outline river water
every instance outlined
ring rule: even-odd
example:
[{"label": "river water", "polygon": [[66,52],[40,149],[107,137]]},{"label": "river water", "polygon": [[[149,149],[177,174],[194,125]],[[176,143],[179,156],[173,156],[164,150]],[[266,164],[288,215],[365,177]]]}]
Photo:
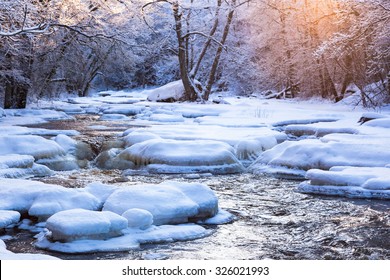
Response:
[{"label": "river water", "polygon": [[[141,183],[159,183],[166,180],[173,180],[204,183],[211,187],[218,196],[220,207],[236,215],[236,220],[229,224],[209,227],[214,231],[210,236],[200,239],[183,242],[144,245],[138,250],[119,253],[104,253],[69,255],[43,251],[35,248],[33,234],[25,231],[7,232],[15,238],[6,241],[8,249],[14,252],[25,252],[50,254],[65,259],[227,259],[390,259],[390,201],[361,199],[357,200],[342,198],[307,195],[296,192],[295,187],[299,182],[260,175],[248,174],[224,175],[205,177],[197,179],[186,179],[180,175],[159,175],[122,177],[120,171],[106,171],[92,168],[73,172],[59,172],[53,177],[38,179],[44,182],[58,184],[68,187],[84,187],[88,182],[99,181],[120,186]],[[80,137],[89,142],[97,142],[114,136],[116,130],[123,131],[125,127],[118,125],[107,133],[85,132]],[[84,124],[91,123],[94,119],[84,120]],[[62,126],[58,123],[53,125],[58,129]],[[75,128],[73,123],[72,128],[80,131],[81,127]],[[47,128],[54,124],[42,125]]]}]

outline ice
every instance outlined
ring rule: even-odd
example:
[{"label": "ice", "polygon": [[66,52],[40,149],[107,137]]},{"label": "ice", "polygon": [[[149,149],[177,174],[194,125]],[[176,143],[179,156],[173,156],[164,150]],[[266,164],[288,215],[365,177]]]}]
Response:
[{"label": "ice", "polygon": [[1,155],[0,158],[0,169],[11,168],[31,168],[34,162],[34,157],[27,155],[8,154],[10,155]]},{"label": "ice", "polygon": [[138,130],[132,131],[128,130],[124,139],[127,148],[128,147],[129,147],[137,143],[138,143],[153,139],[161,139],[161,137],[157,136],[157,135],[147,131],[143,130]]},{"label": "ice", "polygon": [[161,87],[146,91],[144,92],[146,93],[148,97],[146,98],[150,101],[177,101],[181,99],[183,97],[184,93],[184,88],[183,84],[181,80],[179,80],[167,84]]},{"label": "ice", "polygon": [[261,127],[267,127],[267,124],[263,123],[260,118],[252,117],[247,117],[243,119],[235,116],[230,116],[227,117],[223,116],[206,116],[202,117],[199,117],[195,119],[195,123],[196,122],[202,125],[217,125],[225,127],[254,127],[252,128]]},{"label": "ice", "polygon": [[54,241],[68,242],[73,240],[82,239],[105,239],[117,236],[123,235],[122,230],[128,227],[128,220],[112,212],[104,211],[99,212],[82,209],[72,209],[70,210],[62,211],[53,215],[47,220],[46,227],[51,233],[51,239]]},{"label": "ice", "polygon": [[152,226],[145,230],[141,230],[128,228],[129,229],[122,231],[125,235],[104,240],[77,240],[65,243],[59,242],[50,242],[46,236],[41,236],[35,244],[39,248],[60,252],[73,254],[112,251],[127,251],[138,248],[142,244],[181,241],[191,240],[204,237],[210,235],[210,231],[198,225],[190,224],[185,224],[183,225],[172,225]]},{"label": "ice", "polygon": [[103,114],[99,119],[99,120],[104,121],[122,121],[129,120],[131,119],[127,116],[123,114]]},{"label": "ice", "polygon": [[19,222],[21,216],[19,212],[15,211],[4,210],[0,210],[0,230],[15,224]]},{"label": "ice", "polygon": [[[370,145],[370,140],[358,142],[356,138],[348,137],[349,141],[343,141],[345,136],[341,138],[342,142],[334,141],[325,142],[315,139],[307,139],[299,141],[287,141],[276,146],[260,155],[260,156],[250,168],[253,172],[257,165],[262,165],[281,166],[296,169],[307,170],[316,168],[319,169],[327,170],[334,166],[353,166],[382,167],[389,163],[390,157],[389,143],[383,140],[375,141],[376,145]],[[369,139],[366,135],[364,139]]]},{"label": "ice", "polygon": [[36,159],[49,158],[65,154],[65,151],[55,142],[44,138],[39,136],[24,135],[0,136],[0,155],[14,154],[29,155],[33,156]]},{"label": "ice", "polygon": [[75,130],[56,130],[50,129],[36,128],[32,128],[20,126],[13,126],[1,125],[0,135],[29,135],[50,136],[55,136],[60,134],[64,134],[69,136],[73,136],[80,135],[78,134],[80,133]]},{"label": "ice", "polygon": [[129,156],[127,152],[126,152],[122,149],[117,148],[113,148],[106,151],[101,152],[96,158],[95,161],[96,166],[102,169],[119,169],[121,170],[132,169],[136,167],[132,160]]},{"label": "ice", "polygon": [[13,125],[22,125],[29,124],[44,123],[49,121],[58,120],[73,120],[73,118],[65,113],[54,110],[42,109],[6,109],[6,118],[3,118],[2,121],[4,124]]},{"label": "ice", "polygon": [[352,197],[361,198],[373,198],[390,199],[390,169],[385,167],[334,167],[328,171],[318,170],[314,169],[307,172],[306,176],[309,181],[302,182],[297,189],[301,192]]},{"label": "ice", "polygon": [[76,208],[81,208],[91,210],[96,210],[100,208],[99,200],[94,196],[84,190],[72,189],[65,188],[61,186],[41,183],[35,181],[15,179],[0,179],[0,210],[13,210],[22,213],[27,213],[32,216],[35,216],[42,220],[46,219],[50,216],[60,211]]},{"label": "ice", "polygon": [[149,121],[156,122],[184,122],[184,119],[182,115],[163,114],[152,114],[148,119]]},{"label": "ice", "polygon": [[47,167],[43,165],[34,163],[31,167],[23,168],[9,168],[1,169],[0,167],[0,178],[15,178],[13,179],[21,178],[19,179],[24,178],[24,179],[34,177],[43,177],[50,176],[54,174],[54,172]]},{"label": "ice", "polygon": [[89,184],[85,187],[85,191],[91,194],[97,198],[99,202],[99,208],[100,210],[103,206],[103,205],[106,200],[114,191],[118,189],[116,186],[103,184],[99,182],[94,182]]},{"label": "ice", "polygon": [[37,254],[21,253],[17,254],[10,251],[6,249],[6,246],[3,240],[0,239],[0,260],[59,260],[58,258],[47,255],[41,254]]},{"label": "ice", "polygon": [[103,110],[103,113],[106,114],[118,114],[128,116],[133,116],[141,113],[145,108],[144,106],[132,105],[113,105]]},{"label": "ice", "polygon": [[155,173],[182,173],[205,172],[210,172],[216,174],[238,173],[243,171],[243,167],[236,157],[233,147],[225,143],[221,142],[208,140],[186,141],[163,139],[153,139],[132,145],[120,154],[126,154],[128,160],[134,162],[136,166],[141,167],[146,166],[149,171]]},{"label": "ice", "polygon": [[66,135],[61,134],[59,135],[58,135],[53,139],[57,144],[63,148],[66,153],[68,153],[75,150],[75,147],[77,143],[76,141]]},{"label": "ice", "polygon": [[212,217],[200,222],[202,224],[214,225],[218,225],[230,223],[235,220],[236,217],[227,211],[222,209],[219,209],[217,214],[213,217]]},{"label": "ice", "polygon": [[133,208],[126,211],[121,215],[128,220],[128,227],[133,228],[144,230],[150,227],[153,223],[153,215],[149,211],[142,209],[137,208]]},{"label": "ice", "polygon": [[185,223],[190,218],[211,217],[217,213],[218,205],[218,200],[212,192],[207,186],[194,183],[167,182],[157,185],[137,185],[120,188],[108,197],[104,205],[103,210],[111,211],[121,215],[129,209],[137,208],[149,211],[153,215],[154,225]]},{"label": "ice", "polygon": [[353,134],[358,134],[359,132],[357,129],[349,127],[321,127],[309,125],[289,125],[285,128],[285,132],[288,134],[298,137],[304,136],[313,135],[317,137],[322,137],[328,134],[336,133]]},{"label": "ice", "polygon": [[262,137],[258,137],[254,139],[246,139],[239,142],[235,145],[236,152],[237,156],[240,160],[253,161],[257,159],[263,151],[270,149],[275,146],[277,145],[277,141],[275,137],[273,136],[266,136]]}]

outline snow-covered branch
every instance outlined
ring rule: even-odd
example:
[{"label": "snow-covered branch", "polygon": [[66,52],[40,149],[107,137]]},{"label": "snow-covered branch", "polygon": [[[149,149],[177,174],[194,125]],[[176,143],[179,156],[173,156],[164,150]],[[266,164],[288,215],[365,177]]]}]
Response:
[{"label": "snow-covered branch", "polygon": [[40,34],[47,33],[50,27],[50,24],[44,23],[42,23],[37,25],[29,27],[23,27],[23,28],[8,32],[0,31],[0,36],[5,37],[10,37],[19,35],[30,34]]}]

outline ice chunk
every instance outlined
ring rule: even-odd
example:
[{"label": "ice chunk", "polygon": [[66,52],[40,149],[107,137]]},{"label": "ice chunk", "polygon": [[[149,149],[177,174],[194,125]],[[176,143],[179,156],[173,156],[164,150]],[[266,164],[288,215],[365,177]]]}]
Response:
[{"label": "ice chunk", "polygon": [[103,184],[98,182],[94,182],[89,184],[85,187],[85,191],[95,196],[99,201],[99,208],[102,208],[104,203],[109,196],[116,190],[118,189],[118,187],[110,185]]},{"label": "ice chunk", "polygon": [[0,136],[0,155],[15,154],[30,155],[37,159],[55,157],[55,156],[64,155],[65,153],[64,149],[59,146],[56,142],[49,140],[39,136],[24,135]]},{"label": "ice chunk", "polygon": [[53,139],[57,144],[63,148],[66,153],[68,153],[75,150],[75,149],[77,142],[73,139],[69,137],[66,135],[61,134],[59,135],[58,135]]},{"label": "ice chunk", "polygon": [[157,139],[154,139],[138,143],[123,151],[121,154],[125,154],[127,159],[133,162],[139,167],[147,166],[150,172],[163,173],[181,173],[204,172],[210,172],[216,174],[238,173],[243,171],[243,166],[238,160],[235,155],[234,149],[229,145],[221,142],[208,140],[188,141]]},{"label": "ice chunk", "polygon": [[277,145],[277,141],[275,137],[273,136],[265,136],[263,137],[258,137],[254,139],[245,139],[239,142],[235,145],[236,153],[239,159],[242,160],[252,161],[256,160],[261,153],[266,150],[270,149],[276,145]]},{"label": "ice chunk", "polygon": [[182,115],[161,114],[152,114],[148,119],[149,121],[158,122],[184,122],[184,119]]},{"label": "ice chunk", "polygon": [[137,208],[133,208],[126,211],[121,215],[128,220],[128,227],[135,228],[143,230],[149,227],[153,224],[153,216],[149,211],[142,209]]},{"label": "ice chunk", "polygon": [[213,217],[207,219],[203,221],[201,221],[201,224],[215,225],[219,225],[224,224],[231,223],[236,217],[227,211],[222,209],[219,209],[217,214]]},{"label": "ice chunk", "polygon": [[8,178],[12,179],[25,178],[23,179],[34,177],[43,177],[50,176],[54,174],[54,172],[47,167],[43,165],[32,163],[34,164],[30,167],[22,168],[15,167],[11,168],[0,169],[0,178]]},{"label": "ice chunk", "polygon": [[11,168],[31,168],[34,162],[34,157],[26,155],[8,154],[10,155],[1,155],[0,158],[0,169]]},{"label": "ice chunk", "polygon": [[100,212],[92,211],[81,209],[71,209],[73,210],[62,211],[55,214],[48,219],[46,225],[47,229],[51,231],[52,235],[51,236],[52,240],[56,241],[67,242],[79,239],[105,239],[117,236],[123,235],[122,230],[127,228],[127,220],[124,218],[114,213],[106,211]]},{"label": "ice chunk", "polygon": [[19,222],[21,216],[19,212],[15,211],[4,210],[0,210],[0,229],[2,229]]}]

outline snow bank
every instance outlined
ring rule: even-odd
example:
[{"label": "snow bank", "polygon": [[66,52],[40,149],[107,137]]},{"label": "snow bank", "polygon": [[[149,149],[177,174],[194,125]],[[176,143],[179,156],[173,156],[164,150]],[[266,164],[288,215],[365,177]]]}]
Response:
[{"label": "snow bank", "polygon": [[125,155],[128,160],[134,162],[137,166],[142,167],[146,166],[149,171],[155,173],[181,173],[204,172],[210,172],[216,174],[238,173],[243,171],[243,167],[236,157],[234,149],[228,144],[216,141],[203,140],[193,141],[186,141],[159,139],[153,139],[133,145],[122,152],[121,155]]},{"label": "snow bank", "polygon": [[166,182],[158,185],[138,185],[120,188],[112,193],[107,199],[102,210],[111,211],[120,215],[131,209],[137,208],[149,211],[153,216],[153,224],[157,225],[166,224],[186,223],[191,218],[195,219],[214,216],[218,210],[218,201],[215,195],[207,186],[199,184],[193,183]]},{"label": "snow bank", "polygon": [[363,124],[364,126],[379,127],[386,128],[390,128],[390,118],[379,118],[381,119],[376,119],[369,121],[368,121]]},{"label": "snow bank", "polygon": [[54,110],[42,109],[8,109],[5,110],[7,118],[3,118],[6,119],[6,123],[9,123],[13,125],[33,124],[38,123],[42,123],[55,120],[73,120],[73,117],[69,116],[64,112]]},{"label": "snow bank", "polygon": [[62,211],[55,214],[48,219],[46,224],[46,228],[51,231],[51,239],[54,241],[68,242],[73,240],[82,239],[105,239],[117,236],[123,235],[122,230],[127,228],[127,219],[111,212],[105,211],[99,212],[80,209],[71,209],[73,210]]},{"label": "snow bank", "polygon": [[4,210],[0,210],[0,230],[12,225],[13,225],[19,222],[21,216],[19,212],[15,211]]},{"label": "snow bank", "polygon": [[360,198],[371,198],[390,199],[390,169],[385,167],[381,168],[377,167],[335,167],[328,171],[314,169],[307,172],[306,176],[309,181],[302,182],[298,187],[297,190],[304,193],[313,193],[317,194],[341,196]]},{"label": "snow bank", "polygon": [[32,216],[35,216],[42,220],[46,219],[57,212],[77,208],[81,208],[91,210],[96,210],[100,208],[99,200],[91,194],[83,190],[63,188],[62,186],[46,184],[40,182],[16,179],[0,179],[0,210],[13,210],[22,213],[27,213]]},{"label": "snow bank", "polygon": [[167,84],[161,87],[154,89],[146,91],[145,91],[148,97],[146,98],[150,101],[167,102],[165,101],[172,102],[177,101],[181,99],[185,93],[183,84],[181,80],[179,80]]}]

